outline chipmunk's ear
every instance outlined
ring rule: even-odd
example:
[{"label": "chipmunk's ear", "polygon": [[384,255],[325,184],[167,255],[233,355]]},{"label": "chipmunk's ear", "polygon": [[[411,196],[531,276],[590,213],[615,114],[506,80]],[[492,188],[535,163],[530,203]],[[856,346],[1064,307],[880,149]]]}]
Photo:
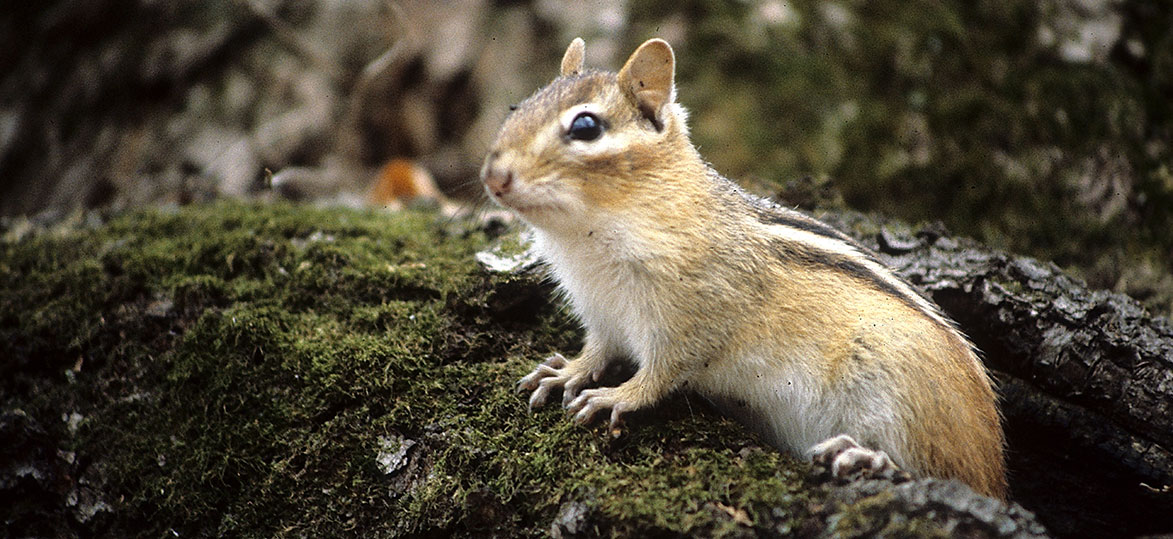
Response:
[{"label": "chipmunk's ear", "polygon": [[561,75],[564,76],[574,75],[582,72],[584,66],[585,44],[583,38],[575,38],[571,43],[564,54],[561,64]]},{"label": "chipmunk's ear", "polygon": [[674,77],[674,54],[671,47],[666,41],[657,38],[646,41],[632,54],[618,74],[618,80],[621,88],[634,102],[643,116],[650,120],[658,131],[663,128],[664,107],[675,100]]}]

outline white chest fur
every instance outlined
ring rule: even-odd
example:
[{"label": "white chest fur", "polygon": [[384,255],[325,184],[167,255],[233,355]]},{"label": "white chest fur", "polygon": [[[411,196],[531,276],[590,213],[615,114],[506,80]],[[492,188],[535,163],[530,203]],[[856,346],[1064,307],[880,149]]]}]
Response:
[{"label": "white chest fur", "polygon": [[[637,255],[642,250],[632,245],[634,240],[620,229],[600,230],[575,237],[554,237],[540,230],[535,231],[535,249],[546,262],[561,291],[565,294],[574,313],[589,331],[603,338],[611,353],[627,355],[642,363],[656,334],[657,314],[651,298],[655,295],[651,278],[644,264],[645,260]],[[654,251],[643,249],[644,253]]]}]

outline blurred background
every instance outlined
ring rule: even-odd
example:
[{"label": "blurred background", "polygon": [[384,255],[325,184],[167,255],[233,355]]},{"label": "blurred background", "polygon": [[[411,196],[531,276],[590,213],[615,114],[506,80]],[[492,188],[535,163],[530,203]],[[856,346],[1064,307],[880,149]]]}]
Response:
[{"label": "blurred background", "polygon": [[1096,287],[1126,292],[1162,315],[1173,311],[1173,2],[1088,0],[729,1],[557,1],[220,0],[173,2],[150,0],[6,2],[0,15],[0,229],[55,220],[89,209],[112,211],[148,206],[189,204],[219,198],[293,199],[322,204],[386,206],[430,181],[460,205],[478,206],[477,170],[510,106],[555,76],[561,54],[573,37],[585,37],[588,66],[616,69],[639,42],[656,35],[672,42],[678,57],[678,98],[690,111],[694,141],[718,170],[758,192],[807,209],[848,207],[913,221],[941,221],[950,230],[1011,251],[1055,262]]}]

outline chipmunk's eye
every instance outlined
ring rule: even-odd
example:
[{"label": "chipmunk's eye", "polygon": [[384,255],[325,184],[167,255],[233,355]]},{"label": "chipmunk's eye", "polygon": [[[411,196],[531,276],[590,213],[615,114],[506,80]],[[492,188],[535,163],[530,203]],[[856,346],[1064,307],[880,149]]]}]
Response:
[{"label": "chipmunk's eye", "polygon": [[592,113],[584,112],[577,115],[572,122],[569,129],[568,134],[571,139],[585,141],[592,141],[597,139],[602,135],[603,129],[602,121]]}]

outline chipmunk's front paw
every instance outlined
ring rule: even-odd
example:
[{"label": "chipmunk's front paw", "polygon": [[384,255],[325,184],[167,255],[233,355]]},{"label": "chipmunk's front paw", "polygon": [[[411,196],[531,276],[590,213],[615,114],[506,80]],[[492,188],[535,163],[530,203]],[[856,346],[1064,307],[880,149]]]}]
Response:
[{"label": "chipmunk's front paw", "polygon": [[575,415],[574,420],[581,424],[589,423],[599,410],[611,409],[610,423],[609,427],[612,436],[619,436],[623,413],[638,408],[635,403],[622,397],[622,393],[619,388],[610,387],[606,388],[590,389],[584,391],[568,405],[568,412]]},{"label": "chipmunk's front paw", "polygon": [[814,445],[808,452],[815,464],[827,468],[835,479],[846,480],[859,476],[875,476],[890,477],[899,472],[899,468],[885,452],[866,448],[857,443],[850,435],[842,434]]},{"label": "chipmunk's front paw", "polygon": [[544,405],[548,396],[552,389],[559,388],[563,389],[563,404],[566,405],[577,396],[579,390],[592,378],[591,370],[582,368],[579,361],[570,361],[560,354],[556,353],[538,365],[534,370],[519,381],[517,386],[519,392],[532,391],[528,406],[530,410]]}]

